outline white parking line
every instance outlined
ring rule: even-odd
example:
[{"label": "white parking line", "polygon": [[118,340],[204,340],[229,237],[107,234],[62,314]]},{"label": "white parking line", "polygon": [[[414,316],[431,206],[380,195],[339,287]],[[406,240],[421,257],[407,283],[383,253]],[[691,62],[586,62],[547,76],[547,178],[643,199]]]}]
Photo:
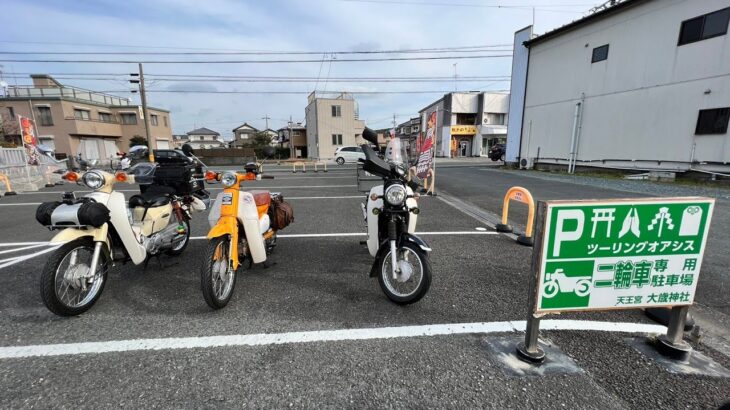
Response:
[{"label": "white parking line", "polygon": [[[199,337],[141,339],[75,343],[0,347],[0,359],[21,358],[123,352],[240,346],[261,346],[319,342],[368,340],[467,334],[483,334],[517,332],[525,332],[525,321],[507,321],[505,322],[482,322],[393,327],[294,332],[267,334],[227,335]],[[542,320],[541,330],[584,330],[629,333],[662,333],[667,330],[664,326],[645,324],[567,320]]]},{"label": "white parking line", "polygon": [[[0,243],[0,247],[8,247],[19,246],[24,248],[0,251],[0,254],[5,253],[11,253],[17,251],[45,246],[52,246],[52,248],[47,249],[27,255],[23,255],[6,259],[0,260],[0,269],[2,269],[41,255],[51,251],[62,245],[62,243],[40,242],[14,242],[9,243]],[[344,233],[331,233],[309,234],[280,234],[277,238],[314,238],[337,237],[349,237],[366,236],[366,232],[348,232]],[[428,236],[443,235],[498,235],[499,233],[495,231],[445,231],[443,232],[416,232],[416,235],[424,235]],[[189,240],[206,240],[207,236],[193,236]]]},{"label": "white parking line", "polygon": [[[348,184],[346,185],[306,185],[284,186],[262,186],[248,185],[245,189],[265,189],[274,191],[278,189],[298,189],[321,188],[332,188],[355,187],[358,185],[354,184]],[[39,191],[37,192],[20,192],[19,195],[32,195],[55,194],[62,194],[62,191]],[[116,192],[134,192],[138,194],[139,190],[131,190],[117,189]],[[207,190],[222,190],[222,187],[206,187]],[[84,190],[79,191],[73,191],[77,193],[88,193],[93,191]]]},{"label": "white parking line", "polygon": [[[286,200],[293,200],[316,199],[353,199],[357,198],[360,199],[364,199],[364,195],[359,195],[355,196],[311,196],[289,197],[285,197]],[[29,203],[0,203],[0,207],[5,206],[36,206],[41,204],[41,202],[31,202]]]}]

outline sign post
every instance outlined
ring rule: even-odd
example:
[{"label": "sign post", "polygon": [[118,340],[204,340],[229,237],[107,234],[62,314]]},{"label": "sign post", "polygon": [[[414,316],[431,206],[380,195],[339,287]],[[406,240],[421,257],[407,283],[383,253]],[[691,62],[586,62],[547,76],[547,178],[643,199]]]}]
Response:
[{"label": "sign post", "polygon": [[530,324],[540,325],[534,318],[551,313],[645,308],[650,307],[672,307],[672,316],[667,335],[660,337],[657,347],[660,352],[675,358],[686,358],[692,348],[682,340],[684,323],[689,306],[693,303],[714,205],[714,199],[691,197],[577,201],[551,201],[539,203],[536,247],[533,254],[531,306],[528,318],[528,333],[524,344],[526,352],[535,351],[536,342],[531,343]]}]

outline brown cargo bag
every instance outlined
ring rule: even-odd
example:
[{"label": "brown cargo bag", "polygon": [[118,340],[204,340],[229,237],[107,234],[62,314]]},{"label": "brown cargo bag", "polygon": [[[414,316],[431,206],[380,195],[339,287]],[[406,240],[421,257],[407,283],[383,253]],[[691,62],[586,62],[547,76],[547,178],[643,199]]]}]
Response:
[{"label": "brown cargo bag", "polygon": [[280,199],[272,200],[271,207],[273,211],[271,215],[271,225],[273,229],[278,230],[284,229],[286,227],[294,221],[294,212],[292,206],[287,202]]}]

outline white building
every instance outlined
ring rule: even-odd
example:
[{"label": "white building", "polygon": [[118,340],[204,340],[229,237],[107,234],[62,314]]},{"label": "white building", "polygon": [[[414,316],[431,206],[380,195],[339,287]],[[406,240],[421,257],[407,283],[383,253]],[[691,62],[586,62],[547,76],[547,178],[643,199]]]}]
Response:
[{"label": "white building", "polygon": [[516,33],[513,66],[511,112],[507,160],[529,167],[534,164],[566,166],[573,157],[577,166],[676,171],[730,171],[730,142],[727,131],[730,114],[730,40],[727,35],[730,7],[729,0],[625,0],[567,25],[532,39],[530,27]]},{"label": "white building", "polygon": [[437,117],[436,148],[436,155],[440,157],[463,157],[486,156],[490,147],[496,143],[504,143],[507,135],[507,116],[509,109],[509,94],[493,92],[454,92],[445,95],[440,99],[419,111],[421,120],[420,130],[425,133],[427,129],[428,119],[432,112],[436,112]]},{"label": "white building", "polygon": [[307,154],[309,158],[322,159],[330,159],[334,157],[335,150],[339,147],[358,145],[366,143],[361,137],[364,129],[364,123],[358,119],[358,109],[357,104],[352,95],[344,93],[336,94],[328,94],[313,92],[308,96],[308,104],[305,110],[306,122]]},{"label": "white building", "polygon": [[204,127],[193,130],[187,133],[188,139],[188,143],[195,149],[200,149],[223,148],[227,146],[221,139],[219,133]]}]

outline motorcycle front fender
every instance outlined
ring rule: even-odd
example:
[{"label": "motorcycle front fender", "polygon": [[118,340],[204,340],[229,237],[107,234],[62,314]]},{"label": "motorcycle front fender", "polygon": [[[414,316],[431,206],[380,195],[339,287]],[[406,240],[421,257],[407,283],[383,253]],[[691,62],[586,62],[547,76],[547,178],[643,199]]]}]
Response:
[{"label": "motorcycle front fender", "polygon": [[238,255],[238,223],[236,218],[232,216],[224,217],[219,218],[216,224],[212,227],[207,236],[208,240],[224,236],[230,235],[231,241],[230,257],[233,263],[233,269],[236,270],[239,264]]},{"label": "motorcycle front fender", "polygon": [[[402,232],[396,244],[400,247],[405,241],[413,243],[425,252],[429,252],[432,250],[424,240],[417,236],[406,232]],[[374,277],[378,276],[379,266],[379,260],[386,255],[390,248],[388,241],[387,239],[381,243],[376,255],[369,276]]]},{"label": "motorcycle front fender", "polygon": [[54,236],[50,241],[52,243],[64,243],[85,237],[91,237],[94,242],[103,242],[106,246],[102,247],[103,252],[110,258],[110,251],[111,247],[109,242],[108,233],[108,224],[104,223],[101,227],[97,228],[86,229],[68,228],[64,229]]}]

